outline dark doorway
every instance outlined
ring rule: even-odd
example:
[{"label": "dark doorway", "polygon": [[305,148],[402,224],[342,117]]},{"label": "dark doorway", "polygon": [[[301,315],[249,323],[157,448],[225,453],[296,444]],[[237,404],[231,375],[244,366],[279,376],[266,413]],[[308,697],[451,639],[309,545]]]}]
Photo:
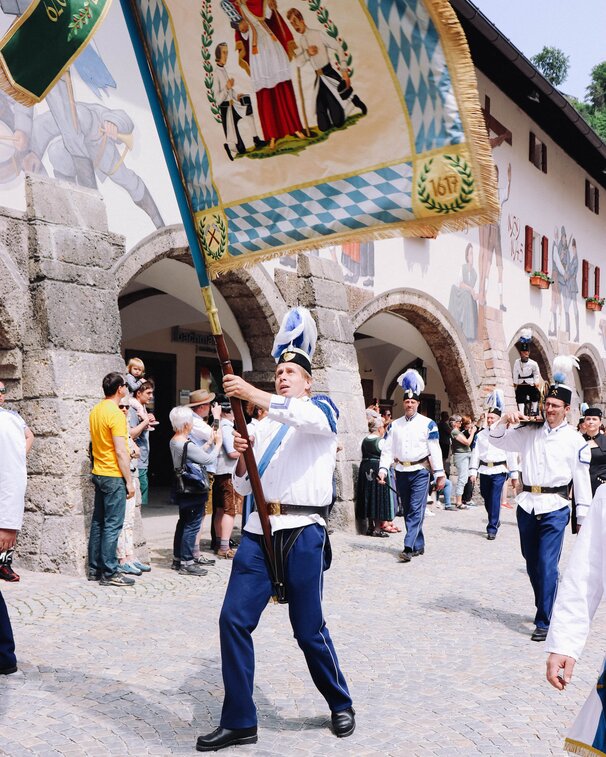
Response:
[{"label": "dark doorway", "polygon": [[153,412],[159,422],[154,431],[150,433],[150,449],[149,478],[150,486],[171,486],[173,482],[173,468],[169,450],[169,441],[173,434],[168,416],[171,409],[177,404],[176,389],[176,354],[127,349],[125,353],[125,362],[134,357],[139,357],[145,363],[145,376],[154,380],[155,386]]}]

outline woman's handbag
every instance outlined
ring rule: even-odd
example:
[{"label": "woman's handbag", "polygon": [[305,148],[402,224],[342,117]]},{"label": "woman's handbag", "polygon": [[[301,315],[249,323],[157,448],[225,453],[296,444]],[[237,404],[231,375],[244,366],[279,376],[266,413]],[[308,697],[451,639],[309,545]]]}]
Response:
[{"label": "woman's handbag", "polygon": [[210,486],[207,471],[203,466],[187,461],[187,447],[190,443],[189,441],[184,444],[180,466],[175,468],[176,486],[176,493],[179,495],[188,495],[208,493]]}]

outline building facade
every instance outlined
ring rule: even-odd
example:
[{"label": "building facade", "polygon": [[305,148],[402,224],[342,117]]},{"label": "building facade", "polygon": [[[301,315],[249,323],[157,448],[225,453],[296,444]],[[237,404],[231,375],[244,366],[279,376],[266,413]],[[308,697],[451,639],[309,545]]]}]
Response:
[{"label": "building facade", "polygon": [[[426,378],[423,411],[437,418],[441,410],[480,413],[485,393],[497,384],[512,403],[511,371],[521,328],[533,328],[533,354],[547,379],[555,354],[577,355],[576,402],[602,403],[605,378],[606,318],[598,311],[605,257],[601,244],[606,227],[598,202],[605,187],[606,147],[534,68],[465,0],[455,0],[476,64],[480,97],[498,171],[501,212],[499,223],[430,239],[392,239],[324,248],[310,255],[279,259],[219,278],[213,288],[235,369],[266,388],[272,385],[272,339],[285,309],[299,303],[312,309],[320,333],[314,377],[315,389],[329,393],[341,408],[336,525],[353,528],[353,497],[360,442],[366,431],[364,408],[374,397],[400,415],[402,397],[395,378],[407,367],[416,366]],[[110,370],[123,370],[125,357],[141,356],[157,383],[155,411],[161,422],[153,436],[150,468],[152,487],[170,484],[168,411],[196,388],[220,389],[220,370],[175,201],[118,5],[114,5],[96,40],[94,71],[75,71],[62,95],[77,119],[73,124],[89,159],[88,170],[76,160],[74,142],[62,129],[56,108],[44,103],[27,113],[4,98],[0,127],[13,139],[0,167],[0,378],[7,383],[9,397],[38,436],[31,456],[26,518],[19,548],[22,561],[40,570],[82,571],[92,499],[89,478],[87,413],[100,396],[102,376]]]}]

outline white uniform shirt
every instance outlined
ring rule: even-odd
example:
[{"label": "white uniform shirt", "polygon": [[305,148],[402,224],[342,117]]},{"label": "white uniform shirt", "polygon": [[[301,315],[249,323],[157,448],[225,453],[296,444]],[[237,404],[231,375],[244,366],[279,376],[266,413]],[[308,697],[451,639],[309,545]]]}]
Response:
[{"label": "white uniform shirt", "polygon": [[0,407],[0,529],[20,530],[23,522],[25,493],[27,482],[26,459],[26,444],[25,431],[27,426],[24,420],[15,412]]},{"label": "white uniform shirt", "polygon": [[[436,478],[444,474],[441,450],[439,444],[439,432],[436,422],[416,412],[412,418],[408,419],[404,416],[394,421],[391,425],[391,432],[382,450],[380,459],[379,468],[387,471],[396,459],[408,463],[413,463],[426,457],[430,457],[432,470]],[[412,472],[424,469],[425,465],[420,463],[413,465],[402,465],[396,462],[395,470],[401,472]]]},{"label": "white uniform shirt", "polygon": [[[470,475],[474,475],[477,473],[484,475],[495,475],[511,471],[511,478],[517,479],[518,475],[516,457],[515,453],[507,452],[507,453],[491,444],[490,439],[490,428],[483,428],[476,436],[476,444],[472,450],[470,466]],[[481,463],[493,463],[493,465],[485,465]],[[494,465],[495,462],[502,463],[498,465]],[[491,428],[496,428],[496,423]]]},{"label": "white uniform shirt", "polygon": [[[566,422],[552,430],[546,422],[542,424],[534,424],[506,429],[504,425],[498,425],[490,430],[490,442],[503,451],[518,452],[520,456],[523,484],[530,486],[561,487],[573,482],[576,505],[577,521],[581,521],[587,513],[592,497],[589,469],[591,454],[587,443],[579,433]],[[543,514],[557,510],[568,504],[568,500],[557,494],[534,494],[530,492],[522,492],[516,496],[516,503],[528,513]]]},{"label": "white uniform shirt", "polygon": [[540,370],[537,362],[529,358],[526,362],[522,362],[521,358],[519,358],[514,362],[513,375],[513,383],[517,385],[524,383],[535,386],[541,382]]},{"label": "white uniform shirt", "polygon": [[[262,458],[265,449],[284,423],[290,427],[268,465],[261,480],[266,500],[289,504],[321,507],[330,505],[332,501],[332,482],[336,459],[337,438],[324,412],[306,397],[292,398],[272,395],[268,416],[259,422],[254,431],[255,440],[253,449],[258,464]],[[271,531],[315,524],[325,525],[324,519],[318,514],[300,515],[288,515],[270,516]],[[234,474],[233,483],[237,492],[243,495],[252,493],[248,475],[238,476]],[[245,531],[261,535],[262,530],[258,514],[255,510],[246,522]]]},{"label": "white uniform shirt", "polygon": [[549,631],[546,641],[546,651],[566,655],[578,660],[584,648],[589,633],[591,622],[600,603],[606,587],[606,485],[601,485],[597,490],[582,528],[575,541],[562,582],[559,587],[550,623]]}]

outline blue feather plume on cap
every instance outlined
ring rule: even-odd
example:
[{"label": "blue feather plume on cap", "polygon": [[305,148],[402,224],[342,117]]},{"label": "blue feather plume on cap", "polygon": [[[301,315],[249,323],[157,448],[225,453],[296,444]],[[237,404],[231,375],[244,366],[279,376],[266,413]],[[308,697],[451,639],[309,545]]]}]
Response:
[{"label": "blue feather plume on cap", "polygon": [[309,311],[303,307],[297,307],[288,311],[283,320],[279,331],[274,340],[272,351],[272,356],[278,361],[283,352],[289,348],[296,348],[306,353],[311,358],[315,350],[317,338],[317,327]]},{"label": "blue feather plume on cap", "polygon": [[579,361],[577,357],[573,355],[559,355],[553,360],[554,380],[554,384],[566,384],[569,375],[572,380],[572,372],[574,368],[579,369]]},{"label": "blue feather plume on cap", "polygon": [[408,369],[397,378],[397,382],[404,391],[405,395],[409,395],[411,393],[418,396],[422,393],[425,387],[425,384],[420,374],[414,369]]},{"label": "blue feather plume on cap", "polygon": [[485,403],[485,408],[489,410],[495,409],[502,413],[504,408],[504,398],[503,391],[499,389],[494,389],[487,397]]}]

